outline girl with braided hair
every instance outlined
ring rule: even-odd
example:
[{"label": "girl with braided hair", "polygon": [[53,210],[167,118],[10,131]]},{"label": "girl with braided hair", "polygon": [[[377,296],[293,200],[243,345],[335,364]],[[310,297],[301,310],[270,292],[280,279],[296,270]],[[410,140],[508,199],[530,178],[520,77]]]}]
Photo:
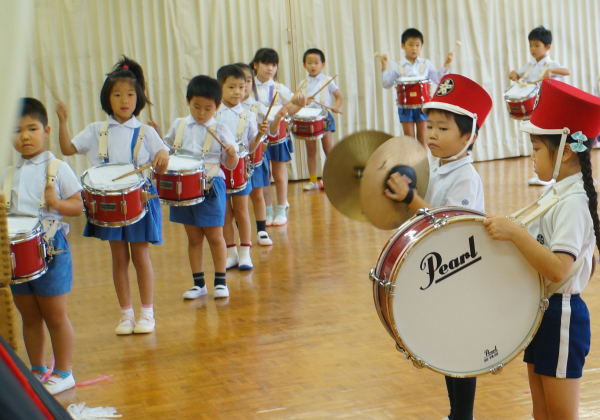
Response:
[{"label": "girl with braided hair", "polygon": [[579,392],[583,367],[590,348],[591,336],[589,311],[580,296],[593,273],[595,245],[600,246],[600,226],[597,209],[598,201],[592,175],[591,152],[595,138],[600,134],[600,99],[559,81],[544,79],[531,120],[521,123],[521,130],[530,133],[533,149],[532,158],[536,172],[541,180],[557,182],[544,193],[536,204],[548,210],[527,226],[527,231],[506,217],[490,217],[483,222],[492,239],[512,241],[527,260],[544,277],[549,294],[553,292],[539,329],[523,356],[527,365],[535,419],[578,419]]}]

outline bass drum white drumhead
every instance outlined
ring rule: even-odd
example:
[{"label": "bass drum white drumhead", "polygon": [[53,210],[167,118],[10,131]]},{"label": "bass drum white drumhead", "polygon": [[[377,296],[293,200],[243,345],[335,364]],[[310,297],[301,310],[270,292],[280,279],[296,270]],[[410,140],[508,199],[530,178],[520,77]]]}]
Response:
[{"label": "bass drum white drumhead", "polygon": [[528,344],[541,321],[540,304],[545,291],[538,273],[534,270],[511,242],[493,241],[479,221],[455,221],[427,235],[414,245],[400,266],[396,279],[391,311],[396,330],[406,349],[438,372],[456,376],[475,376],[487,372],[496,365],[509,362]]}]

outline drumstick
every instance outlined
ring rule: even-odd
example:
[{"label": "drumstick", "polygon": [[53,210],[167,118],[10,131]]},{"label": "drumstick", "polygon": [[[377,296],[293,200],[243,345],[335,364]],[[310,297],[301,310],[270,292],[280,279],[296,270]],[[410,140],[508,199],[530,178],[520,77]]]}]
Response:
[{"label": "drumstick", "polygon": [[[319,102],[315,101],[312,102],[323,107],[330,110],[335,112],[334,109]],[[343,114],[340,110],[339,114]]]},{"label": "drumstick", "polygon": [[310,97],[310,99],[314,99],[316,96],[318,94],[329,84],[338,76],[336,75],[332,78],[324,85],[316,93]]},{"label": "drumstick", "polygon": [[268,118],[268,117],[275,102],[278,95],[278,92],[276,92],[271,103],[267,113],[263,121],[263,123],[267,122]]},{"label": "drumstick", "polygon": [[207,128],[207,132],[211,134],[216,141],[224,148],[226,148],[226,146],[216,135],[213,131]]},{"label": "drumstick", "polygon": [[300,92],[306,83],[306,80],[304,80],[298,89],[294,94],[290,100],[289,103],[291,103],[296,97]]},{"label": "drumstick", "polygon": [[136,174],[141,172],[152,167],[152,163],[148,163],[134,170],[124,174],[112,180],[113,182],[124,178],[128,176]]},{"label": "drumstick", "polygon": [[545,79],[543,78],[539,79],[535,81],[527,82],[524,84],[536,84],[543,81]]},{"label": "drumstick", "polygon": [[456,49],[460,47],[462,44],[461,42],[457,40],[452,51],[451,50],[451,54],[454,54]]},{"label": "drumstick", "polygon": [[191,82],[191,79],[186,77],[183,77],[183,79],[189,82],[190,80]]},{"label": "drumstick", "polygon": [[378,53],[380,52],[375,52],[375,58],[379,58],[383,56],[383,54]]}]

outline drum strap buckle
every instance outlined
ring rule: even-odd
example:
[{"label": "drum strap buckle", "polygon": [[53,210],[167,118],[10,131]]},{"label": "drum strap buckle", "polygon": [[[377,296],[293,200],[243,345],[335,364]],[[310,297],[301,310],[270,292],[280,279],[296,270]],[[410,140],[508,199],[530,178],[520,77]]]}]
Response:
[{"label": "drum strap buckle", "polygon": [[429,222],[433,225],[434,229],[438,230],[439,229],[447,225],[448,223],[447,219],[443,218],[438,218],[433,214],[429,208],[425,207],[418,210],[417,213],[418,216],[425,216],[430,218]]},{"label": "drum strap buckle", "polygon": [[370,271],[369,275],[369,279],[372,281],[377,282],[382,286],[386,295],[390,296],[394,296],[395,283],[393,283],[390,281],[385,281],[385,279],[382,280],[377,277],[375,268]]}]

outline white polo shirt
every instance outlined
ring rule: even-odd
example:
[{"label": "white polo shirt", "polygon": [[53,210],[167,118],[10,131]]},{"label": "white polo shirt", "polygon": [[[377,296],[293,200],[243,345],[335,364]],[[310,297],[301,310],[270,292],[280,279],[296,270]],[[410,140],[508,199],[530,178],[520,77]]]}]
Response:
[{"label": "white polo shirt", "polygon": [[[256,76],[254,80],[256,91],[255,99],[268,107],[270,106],[272,99],[275,94],[275,83],[272,78],[264,83],[261,83]],[[284,85],[280,83],[277,83],[277,92],[279,93],[276,100],[275,105],[279,105],[283,106],[289,102],[293,96],[293,93]],[[255,94],[253,91],[251,95]]]},{"label": "white polo shirt", "polygon": [[452,161],[441,166],[439,165],[440,161],[438,158],[431,166],[428,190],[424,199],[427,203],[433,207],[452,206],[459,206],[483,212],[485,211],[483,187],[480,177],[473,166],[473,158],[468,154],[467,156],[456,161]]},{"label": "white polo shirt", "polygon": [[[558,196],[559,202],[543,215],[528,225],[528,232],[545,247],[555,253],[562,253],[570,255],[576,260],[583,258],[584,260],[574,274],[556,293],[577,294],[582,292],[589,281],[595,244],[595,238],[593,224],[588,205],[588,198],[583,187],[582,173],[580,172],[566,178],[555,184],[544,193],[541,202],[554,196]],[[552,284],[547,279],[546,285]]]},{"label": "white polo shirt", "polygon": [[[249,97],[240,103],[245,110],[250,111],[255,114],[257,121],[263,121],[268,111],[268,107],[261,103],[255,100],[253,96],[253,92],[251,92]],[[256,112],[253,111],[253,106],[256,104],[255,110]]]},{"label": "white polo shirt", "polygon": [[[413,77],[420,76],[427,77],[436,84],[438,84],[443,76],[450,73],[450,68],[443,67],[438,71],[429,60],[419,57],[416,59],[414,64],[411,64],[405,56],[400,62],[405,71],[405,75],[401,75],[398,63],[393,63],[391,70],[382,71],[382,84],[383,88],[391,88],[396,80],[401,77]],[[421,62],[424,62],[424,72],[421,74]]]},{"label": "white polo shirt", "polygon": [[[309,97],[313,96],[316,93],[322,88],[324,84],[328,83],[332,78],[321,73],[314,77],[308,76],[306,86],[306,96]],[[315,99],[320,102],[327,106],[331,107],[333,100],[332,94],[340,89],[336,86],[335,81],[331,81],[326,87]],[[307,107],[315,107],[319,108],[321,106],[314,103],[312,103]],[[323,94],[324,100],[322,97]]]},{"label": "white polo shirt", "polygon": [[[132,140],[135,145],[135,139],[133,139],[134,130],[142,125],[134,115],[133,117],[122,125],[111,116],[108,116],[108,157],[110,163],[133,163],[132,146]],[[100,165],[102,162],[99,156],[99,139],[102,122],[94,122],[88,126],[71,141],[77,149],[77,154],[85,154],[92,166]],[[138,155],[137,165],[142,165],[153,161],[157,153],[161,150],[168,150],[154,128],[147,126],[145,129],[143,143]]]},{"label": "white polo shirt", "polygon": [[[535,81],[540,79],[544,76],[541,73],[541,71],[548,61],[551,60],[548,55],[538,62],[535,58],[532,59],[526,64],[517,71],[518,76],[521,77],[524,75],[529,67],[532,66],[532,68],[527,78],[523,80],[527,82],[530,81]],[[548,69],[563,68],[557,61],[553,61],[549,64]],[[562,79],[562,75],[553,75],[552,78],[558,80]]]},{"label": "white polo shirt", "polygon": [[[25,159],[21,156],[17,159],[14,172],[11,191],[11,206],[8,212],[13,213],[27,214],[37,216],[42,195],[45,190],[47,182],[47,169],[50,162],[56,158],[51,152],[47,151],[31,159]],[[80,192],[82,188],[77,176],[67,163],[63,161],[59,167],[54,187],[59,199],[66,199]],[[42,210],[42,220],[61,220],[64,216],[54,208]],[[68,235],[69,229],[68,224],[62,222],[61,229],[64,235]],[[0,185],[4,185],[8,168],[3,172]]]},{"label": "white polo shirt", "polygon": [[[217,164],[221,164],[231,170],[235,168],[230,168],[226,166],[227,153],[215,139],[212,139],[211,146],[207,154],[203,156],[202,150],[207,136],[211,136],[207,133],[207,128],[218,122],[214,118],[203,124],[197,123],[191,115],[185,118],[186,124],[184,129],[181,149],[180,154],[204,158],[204,162],[206,166]],[[216,130],[216,134],[223,143],[236,146],[235,140],[233,135],[227,126],[223,124],[218,124]],[[164,138],[165,143],[172,148],[181,118],[177,118],[174,122]],[[224,173],[220,168],[216,176],[225,178]]]},{"label": "white polo shirt", "polygon": [[[255,114],[247,110],[240,104],[239,104],[232,108],[227,107],[226,105],[222,103],[216,115],[216,119],[219,124],[223,124],[227,126],[234,137],[236,142],[243,143],[247,150],[250,143],[258,134],[258,126]],[[245,110],[246,112],[246,120],[243,132],[241,138],[237,138],[238,125],[241,115]]]}]

